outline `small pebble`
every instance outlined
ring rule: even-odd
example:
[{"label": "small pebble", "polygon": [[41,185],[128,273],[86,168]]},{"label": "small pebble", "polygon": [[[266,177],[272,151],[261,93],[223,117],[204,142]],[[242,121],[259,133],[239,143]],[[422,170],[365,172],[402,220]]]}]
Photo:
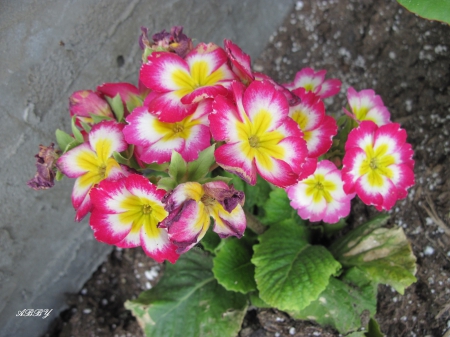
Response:
[{"label": "small pebble", "polygon": [[430,256],[430,255],[434,254],[434,248],[430,247],[432,246],[427,246],[424,251],[424,253],[423,251],[424,255]]},{"label": "small pebble", "polygon": [[296,329],[293,327],[292,326],[289,330],[289,334],[292,335],[294,335],[296,333]]}]

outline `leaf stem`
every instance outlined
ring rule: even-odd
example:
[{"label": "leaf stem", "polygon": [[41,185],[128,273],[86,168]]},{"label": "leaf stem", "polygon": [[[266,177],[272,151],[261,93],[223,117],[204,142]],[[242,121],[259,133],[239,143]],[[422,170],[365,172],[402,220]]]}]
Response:
[{"label": "leaf stem", "polygon": [[251,213],[247,212],[249,211],[244,211],[246,216],[247,222],[247,227],[248,227],[257,234],[259,235],[265,232],[268,228],[268,227],[262,224],[256,217],[256,216]]}]

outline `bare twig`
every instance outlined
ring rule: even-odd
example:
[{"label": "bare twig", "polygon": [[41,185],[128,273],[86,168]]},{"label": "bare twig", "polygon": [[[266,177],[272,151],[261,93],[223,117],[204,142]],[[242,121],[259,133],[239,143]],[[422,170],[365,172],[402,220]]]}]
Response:
[{"label": "bare twig", "polygon": [[449,237],[450,235],[450,229],[438,215],[433,202],[429,196],[430,195],[426,195],[425,198],[427,203],[429,207],[422,205],[421,206],[427,213],[430,218],[446,233]]},{"label": "bare twig", "polygon": [[436,319],[440,319],[443,314],[449,310],[450,310],[450,303],[447,303],[439,312],[435,317]]}]

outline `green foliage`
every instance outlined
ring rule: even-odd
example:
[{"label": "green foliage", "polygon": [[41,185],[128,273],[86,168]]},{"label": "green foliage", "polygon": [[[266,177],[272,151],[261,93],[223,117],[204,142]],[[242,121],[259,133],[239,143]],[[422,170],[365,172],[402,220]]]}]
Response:
[{"label": "green foliage", "polygon": [[433,20],[441,21],[450,24],[450,0],[397,0],[400,4],[410,11],[426,19]]},{"label": "green foliage", "polygon": [[268,304],[262,300],[259,296],[259,292],[257,291],[248,293],[250,301],[252,305],[257,307],[260,308],[271,308],[271,305]]},{"label": "green foliage", "polygon": [[225,242],[220,247],[214,260],[213,272],[215,277],[222,286],[226,289],[232,291],[240,292],[245,294],[256,289],[256,285],[254,277],[255,269],[254,265],[251,262],[252,252],[252,241],[245,239],[229,238],[223,241]]},{"label": "green foliage", "polygon": [[205,235],[201,241],[201,243],[204,249],[209,252],[215,254],[215,251],[217,247],[218,247],[222,240],[220,238],[217,234],[217,233],[213,232],[213,227],[211,223],[209,227],[209,228],[205,234]]},{"label": "green foliage", "polygon": [[259,237],[260,243],[254,246],[254,255],[251,261],[256,266],[255,277],[261,299],[267,303],[281,310],[292,311],[300,311],[316,299],[327,286],[331,275],[336,274],[340,268],[340,264],[336,261],[326,248],[322,246],[313,246],[308,243],[308,230],[303,226],[298,225],[292,219],[273,225]]},{"label": "green foliage", "polygon": [[124,108],[122,100],[120,94],[117,94],[114,98],[110,99],[112,98],[106,96],[106,98],[118,122],[122,122],[124,119]]},{"label": "green foliage", "polygon": [[270,192],[269,197],[264,204],[265,215],[262,221],[265,224],[269,225],[278,223],[286,219],[294,219],[297,223],[304,224],[303,220],[298,216],[297,211],[290,206],[290,202],[288,198],[287,194],[284,189],[278,188]]},{"label": "green foliage", "polygon": [[376,312],[376,299],[377,289],[376,285],[367,278],[364,273],[356,268],[353,268],[348,271],[339,279],[332,277],[326,289],[320,294],[318,299],[314,301],[308,306],[299,312],[290,312],[291,316],[297,319],[316,320],[319,324],[332,326],[342,334],[346,334],[351,332],[355,332],[361,327],[367,327],[370,316],[373,316]]},{"label": "green foliage", "polygon": [[[196,182],[205,183],[207,179],[206,176],[209,172],[211,167],[215,162],[214,151],[215,145],[213,145],[200,152],[197,160],[187,163],[177,151],[173,151],[169,167],[168,168],[169,177],[165,177],[159,180],[158,187],[168,191],[172,190],[179,184],[190,181],[191,182]],[[216,180],[225,180],[220,177],[216,179],[211,179],[211,181]]]},{"label": "green foliage", "polygon": [[372,281],[390,285],[403,295],[405,287],[416,281],[415,275],[416,271],[416,259],[412,252],[411,247],[402,229],[397,227],[391,228],[380,228],[388,219],[388,215],[381,215],[350,232],[345,236],[336,241],[330,246],[330,250],[339,262],[345,267],[349,267],[356,266],[367,274]]},{"label": "green foliage", "polygon": [[247,302],[244,295],[226,290],[214,279],[212,272],[212,259],[204,253],[196,249],[192,250],[181,256],[175,265],[167,264],[163,278],[155,287],[141,294],[137,300],[125,302],[125,307],[132,312],[148,337],[183,337],[188,336],[235,337],[240,329],[247,307]]},{"label": "green foliage", "polygon": [[101,121],[108,120],[113,120],[110,116],[96,115],[91,113],[89,114],[93,121],[93,124],[97,124],[101,122]]},{"label": "green foliage", "polygon": [[71,126],[72,132],[76,141],[80,143],[80,144],[84,142],[84,139],[80,131],[76,126],[75,124],[76,120],[76,116],[73,116],[71,120]]},{"label": "green foliage", "polygon": [[169,171],[169,176],[173,178],[177,184],[181,183],[184,179],[187,171],[187,164],[186,162],[178,152],[174,151],[173,150],[170,162]]},{"label": "green foliage", "polygon": [[215,148],[215,144],[214,144],[199,153],[198,159],[189,163],[187,167],[187,181],[197,181],[204,177],[208,174],[211,167],[215,162],[214,152]]}]

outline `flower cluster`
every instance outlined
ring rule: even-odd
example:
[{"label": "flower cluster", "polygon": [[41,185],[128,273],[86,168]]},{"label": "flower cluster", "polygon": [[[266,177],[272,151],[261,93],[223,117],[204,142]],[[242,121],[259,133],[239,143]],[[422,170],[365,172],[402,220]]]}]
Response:
[{"label": "flower cluster", "polygon": [[[161,31],[150,39],[143,27],[139,43],[144,52],[138,87],[128,83],[105,83],[94,90],[83,90],[73,93],[69,100],[72,120],[72,136],[58,129],[57,138],[61,152],[43,146],[38,158],[38,173],[28,184],[35,189],[52,187],[54,178],[63,175],[76,179],[71,199],[79,222],[90,212],[90,224],[97,240],[120,247],[142,246],[146,254],[158,261],[168,260],[172,263],[202,239],[212,223],[212,230],[222,238],[233,236],[240,238],[246,229],[246,216],[243,210],[245,196],[219,174],[221,169],[234,174],[250,185],[255,185],[258,175],[276,187],[286,189],[292,205],[303,219],[335,223],[350,213],[350,200],[357,194],[363,202],[382,210],[389,210],[398,199],[405,198],[407,188],[414,184],[412,150],[406,139],[406,132],[397,124],[390,122],[390,114],[380,98],[371,90],[356,91],[348,88],[348,108],[344,110],[348,125],[345,143],[336,141],[339,128],[335,118],[326,114],[323,100],[338,93],[342,87],[339,79],[325,79],[326,72],[305,68],[299,71],[292,82],[281,85],[266,75],[252,71],[250,57],[231,41],[225,39],[224,48],[212,43],[193,45],[192,40],[183,34],[182,27],[173,27],[171,32]],[[335,146],[346,151],[337,161],[334,153]]]}]

